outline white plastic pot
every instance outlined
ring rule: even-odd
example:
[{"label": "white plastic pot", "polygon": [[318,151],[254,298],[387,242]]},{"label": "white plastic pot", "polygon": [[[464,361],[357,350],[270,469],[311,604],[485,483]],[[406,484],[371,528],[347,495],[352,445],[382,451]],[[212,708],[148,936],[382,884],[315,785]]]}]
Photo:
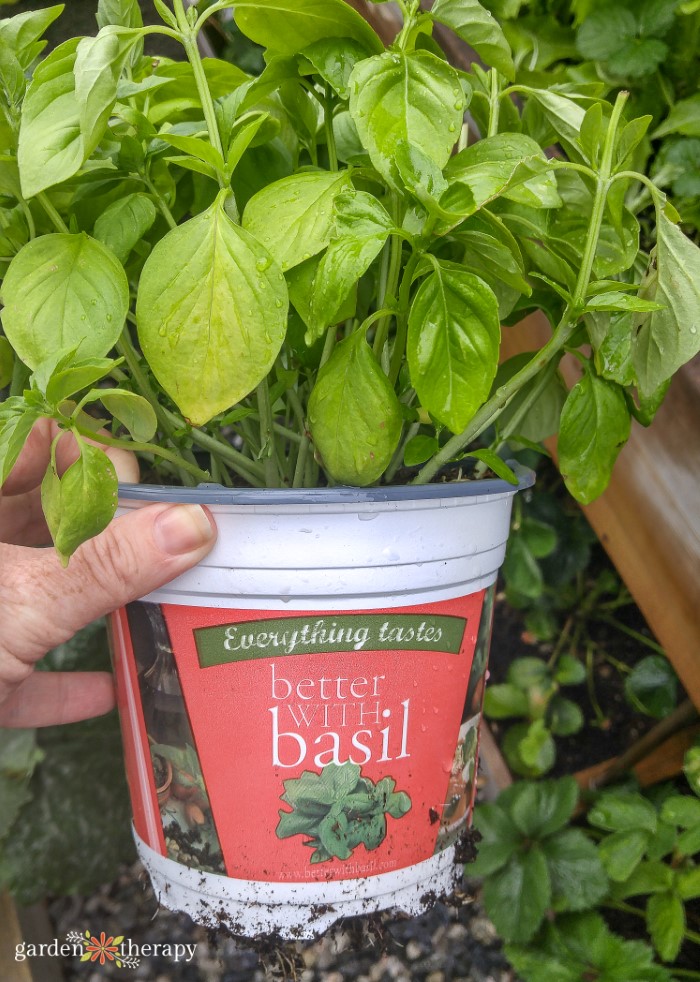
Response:
[{"label": "white plastic pot", "polygon": [[311,938],[342,917],[392,908],[418,914],[461,880],[460,838],[468,827],[475,784],[478,726],[490,633],[492,589],[505,552],[513,494],[532,483],[531,473],[521,473],[519,489],[502,481],[383,488],[280,491],[122,487],[121,512],[161,500],[202,502],[213,511],[220,534],[215,549],[199,567],[112,617],[113,648],[137,847],[162,904],[207,925],[223,925],[245,937],[274,933],[284,938]]}]

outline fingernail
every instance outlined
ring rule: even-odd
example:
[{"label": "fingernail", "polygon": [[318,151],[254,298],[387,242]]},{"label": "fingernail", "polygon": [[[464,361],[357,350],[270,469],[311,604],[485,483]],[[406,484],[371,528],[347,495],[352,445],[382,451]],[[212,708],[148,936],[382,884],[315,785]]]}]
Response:
[{"label": "fingernail", "polygon": [[181,555],[198,550],[211,541],[214,535],[214,530],[207,514],[200,505],[182,504],[173,506],[162,512],[156,517],[154,525],[154,539],[161,550],[172,555]]}]

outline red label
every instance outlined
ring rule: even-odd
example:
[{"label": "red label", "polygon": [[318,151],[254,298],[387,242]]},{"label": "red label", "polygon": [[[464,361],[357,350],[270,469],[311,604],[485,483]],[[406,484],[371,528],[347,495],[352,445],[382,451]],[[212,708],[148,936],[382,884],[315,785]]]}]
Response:
[{"label": "red label", "polygon": [[167,856],[240,879],[276,882],[322,881],[382,874],[416,864],[453,842],[467,821],[474,785],[477,730],[490,621],[481,592],[460,599],[416,607],[352,612],[271,612],[136,603],[128,608],[133,643],[121,648],[143,697],[144,754],[152,759],[156,775],[147,794],[157,788]]}]

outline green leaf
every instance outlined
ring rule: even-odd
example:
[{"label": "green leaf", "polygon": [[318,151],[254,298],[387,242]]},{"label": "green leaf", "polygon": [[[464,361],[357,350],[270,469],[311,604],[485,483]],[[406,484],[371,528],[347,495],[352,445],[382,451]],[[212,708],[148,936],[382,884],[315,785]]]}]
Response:
[{"label": "green leaf", "polygon": [[138,0],[99,0],[96,17],[99,29],[101,29],[109,25],[116,25],[129,28],[143,28],[143,20]]},{"label": "green leaf", "polygon": [[150,229],[155,221],[157,214],[156,208],[152,200],[144,193],[133,193],[121,197],[107,207],[97,220],[94,229],[94,236],[112,251],[124,265],[127,261],[133,248]]},{"label": "green leaf", "polygon": [[538,104],[547,121],[575,159],[582,157],[583,153],[579,140],[580,131],[585,117],[585,111],[577,102],[561,93],[548,89],[539,89],[526,86],[519,86],[521,90]]},{"label": "green leaf", "polygon": [[700,826],[700,800],[690,795],[672,795],[664,801],[661,810],[661,817],[663,821],[675,826],[685,829],[689,829]]},{"label": "green leaf", "polygon": [[349,38],[334,38],[324,37],[303,49],[300,53],[303,58],[307,59],[321,78],[330,85],[342,100],[348,100],[350,96],[349,79],[355,64],[365,58],[367,54],[366,46]]},{"label": "green leaf", "polygon": [[0,21],[0,41],[5,43],[13,53],[23,69],[28,69],[44,49],[46,42],[40,40],[49,26],[57,19],[64,10],[65,4],[59,4],[41,10],[29,11],[14,15]]},{"label": "green leaf", "polygon": [[124,425],[135,441],[144,443],[150,441],[157,431],[157,418],[154,410],[150,403],[143,397],[135,393],[127,391],[104,389],[98,389],[94,391],[94,397],[99,399],[107,410]]},{"label": "green leaf", "polygon": [[[108,375],[115,365],[115,360],[103,358],[76,360],[73,351],[68,359],[61,359],[56,367],[47,380],[44,389],[47,400],[51,405],[57,407],[65,400],[77,393],[93,385],[98,381]],[[34,375],[33,384],[39,384],[39,376],[42,366]]]},{"label": "green leaf", "polygon": [[273,365],[286,333],[288,298],[283,276],[270,254],[251,234],[233,223],[224,210],[226,192],[222,192],[208,210],[171,231],[158,243],[147,260],[141,276],[136,309],[138,332],[143,351],[156,377],[186,417],[199,426],[242,399],[258,385]]},{"label": "green leaf", "polygon": [[69,558],[82,543],[103,531],[112,519],[117,508],[118,478],[110,458],[101,450],[87,443],[80,443],[80,456],[60,478],[51,463],[41,485],[42,506],[54,544],[63,564],[67,565]]},{"label": "green leaf", "polygon": [[336,346],[330,359],[320,371],[308,404],[309,425],[314,443],[323,460],[324,466],[335,481],[341,484],[367,486],[378,479],[391,461],[399,441],[403,423],[400,405],[393,388],[374,357],[366,339],[366,331],[359,331]]},{"label": "green leaf", "polygon": [[243,227],[262,243],[284,270],[290,269],[313,256],[329,245],[333,230],[333,207],[336,196],[350,187],[349,172],[313,172],[296,174],[266,186],[248,202],[243,217]]},{"label": "green leaf", "polygon": [[586,302],[585,310],[610,311],[623,311],[646,312],[664,309],[661,304],[619,292],[609,291],[600,295],[590,297]]},{"label": "green leaf", "polygon": [[158,138],[200,161],[209,164],[214,172],[223,172],[224,162],[220,152],[208,141],[199,137],[178,135],[173,133],[161,133]]},{"label": "green leaf", "polygon": [[690,786],[696,795],[700,796],[700,745],[696,740],[696,745],[690,748],[685,755],[683,769],[685,776]]},{"label": "green leaf", "polygon": [[439,441],[434,437],[419,435],[412,438],[406,445],[404,452],[404,462],[405,466],[410,467],[417,466],[424,463],[436,454],[439,449]]},{"label": "green leaf", "polygon": [[83,161],[91,154],[102,138],[117,98],[118,83],[132,48],[140,38],[140,32],[107,26],[94,38],[84,38],[78,43],[74,68],[75,96],[79,113]]},{"label": "green leaf", "polygon": [[389,215],[378,200],[366,192],[345,191],[336,196],[334,204],[336,236],[321,259],[312,288],[306,343],[310,345],[321,336],[327,327],[336,320],[337,313],[352,287],[366,271],[382,249],[394,225]]},{"label": "green leaf", "polygon": [[700,333],[697,313],[700,306],[700,251],[663,212],[659,212],[657,228],[656,268],[651,270],[640,292],[640,296],[661,303],[665,308],[652,313],[641,322],[633,345],[633,359],[641,393],[648,396],[700,350]]},{"label": "green leaf", "polygon": [[500,340],[500,324],[497,299],[490,288],[479,278],[457,267],[438,264],[421,284],[414,298],[409,315],[407,353],[412,383],[424,407],[455,434],[461,432],[488,396],[496,373]]},{"label": "green leaf", "polygon": [[472,48],[486,64],[495,68],[509,79],[513,80],[515,73],[510,47],[501,27],[489,10],[476,0],[436,0],[429,14],[435,20],[447,26]]},{"label": "green leaf", "polygon": [[551,770],[556,758],[556,747],[554,741],[543,720],[538,719],[531,723],[516,724],[507,732],[503,744],[503,750],[507,760],[513,770],[524,777],[539,777]]},{"label": "green leaf", "polygon": [[519,657],[512,662],[508,670],[507,677],[509,681],[525,691],[534,688],[548,687],[551,683],[551,672],[545,660],[535,657]]},{"label": "green leaf", "polygon": [[557,832],[564,827],[571,817],[578,801],[579,789],[574,779],[569,777],[559,779],[534,782],[518,782],[501,795],[500,801],[508,810],[511,817],[524,836],[540,840]]},{"label": "green leaf", "polygon": [[602,794],[597,802],[590,810],[588,814],[588,819],[590,823],[598,828],[610,831],[622,831],[642,829],[651,833],[655,833],[657,826],[657,817],[655,808],[649,801],[640,794],[629,792],[610,792]]},{"label": "green leaf", "polygon": [[111,251],[86,234],[53,233],[31,240],[12,260],[2,287],[2,300],[5,305],[2,316],[5,333],[19,356],[30,368],[34,368],[49,355],[68,348],[78,348],[81,358],[102,357],[111,349],[121,333],[129,305],[129,287],[123,268]]},{"label": "green leaf", "polygon": [[570,736],[580,731],[584,724],[584,718],[581,709],[572,701],[556,694],[549,705],[547,717],[550,730],[556,736]]},{"label": "green leaf", "polygon": [[39,411],[26,405],[23,399],[17,396],[17,406],[11,413],[7,408],[9,400],[0,405],[0,410],[6,409],[5,415],[0,415],[0,489],[6,481],[19,455],[34,424],[40,416]]},{"label": "green leaf", "polygon": [[668,116],[654,131],[651,135],[652,139],[658,139],[673,134],[677,134],[689,137],[700,137],[700,92],[688,98],[680,100],[672,106]]},{"label": "green leaf", "polygon": [[520,716],[527,716],[529,705],[526,693],[512,684],[496,684],[487,686],[484,698],[483,710],[486,716],[493,719],[502,719]]},{"label": "green leaf", "polygon": [[681,899],[675,894],[670,892],[655,894],[650,897],[647,904],[646,919],[647,927],[655,948],[663,961],[675,961],[684,938],[686,922],[684,906]]},{"label": "green leaf", "polygon": [[621,5],[617,5],[604,9],[595,10],[587,17],[577,33],[576,44],[580,53],[584,58],[596,61],[606,61],[622,49],[627,42],[635,38],[637,31],[637,23],[632,11]]},{"label": "green leaf", "polygon": [[500,935],[507,941],[528,942],[535,934],[543,919],[551,901],[551,884],[545,856],[540,846],[534,845],[529,850],[513,855],[506,865],[493,873],[486,879],[483,889],[484,902],[488,916],[492,919]]},{"label": "green leaf", "polygon": [[556,911],[580,911],[596,906],[608,892],[608,879],[598,854],[595,844],[579,829],[565,829],[544,840],[541,845],[546,860],[552,886],[552,905]]},{"label": "green leaf", "polygon": [[678,896],[683,900],[691,900],[700,897],[700,866],[693,866],[680,869],[676,874],[676,884],[675,889]]},{"label": "green leaf", "polygon": [[12,378],[14,366],[14,355],[12,347],[5,337],[0,337],[0,389],[5,388],[10,382]]},{"label": "green leaf", "polygon": [[37,67],[23,103],[19,138],[18,157],[23,197],[30,198],[42,191],[71,177],[80,169],[86,157],[80,126],[80,107],[76,97],[74,69],[79,38],[74,38],[58,46]]},{"label": "green leaf", "polygon": [[[504,133],[482,139],[462,150],[450,160],[445,170],[445,176],[451,185],[465,185],[472,193],[476,210],[503,194],[513,190],[534,177],[547,171],[549,163],[540,146],[527,135],[515,133]],[[452,207],[451,199],[453,192],[448,190],[443,199],[443,204],[448,209]]]},{"label": "green leaf", "polygon": [[600,857],[610,878],[615,881],[625,881],[629,879],[636,867],[642,859],[646,851],[650,836],[649,832],[641,830],[635,830],[614,832],[605,838],[599,845]]},{"label": "green leaf", "polygon": [[465,453],[464,458],[472,458],[482,462],[498,477],[513,485],[518,485],[519,481],[517,476],[514,472],[498,454],[491,450],[485,448]]},{"label": "green leaf", "polygon": [[543,574],[524,537],[518,534],[513,534],[509,539],[502,571],[508,589],[532,600],[537,600],[542,594],[544,586]]},{"label": "green leaf", "polygon": [[679,854],[685,856],[693,856],[700,852],[700,827],[696,827],[686,830],[679,835],[676,844],[676,849]]},{"label": "green leaf", "polygon": [[343,0],[237,0],[234,11],[235,20],[241,31],[255,42],[277,53],[296,55],[313,42],[336,37],[353,39],[358,42],[369,52],[379,52],[382,48],[381,41],[366,21]]},{"label": "green leaf", "polygon": [[579,502],[588,504],[602,493],[608,485],[613,467],[619,453],[629,437],[631,429],[631,420],[623,390],[616,384],[597,377],[588,366],[584,375],[569,393],[562,412],[558,448],[560,469],[568,489]]},{"label": "green leaf", "polygon": [[478,877],[488,876],[495,871],[502,868],[510,859],[521,844],[522,836],[500,804],[484,803],[477,805],[474,815],[474,826],[480,833],[482,838],[479,844],[477,858],[469,867],[469,874]]},{"label": "green leaf", "polygon": [[426,50],[409,53],[403,52],[386,52],[357,63],[350,78],[350,111],[363,144],[380,174],[394,187],[401,188],[401,183],[395,161],[397,149],[402,143],[417,148],[441,170],[447,162],[462,125],[464,99],[458,74],[445,62]]},{"label": "green leaf", "polygon": [[582,684],[586,678],[586,669],[581,661],[569,654],[562,654],[556,662],[556,667],[554,676],[557,682],[561,685],[575,685]]},{"label": "green leaf", "polygon": [[671,888],[674,880],[674,873],[666,863],[658,861],[641,861],[628,879],[614,886],[614,899],[624,899],[628,897],[667,891]]},{"label": "green leaf", "polygon": [[611,73],[620,76],[634,79],[653,74],[664,61],[668,55],[669,49],[667,45],[658,39],[650,39],[636,38],[629,41],[618,51],[609,58],[608,67]]},{"label": "green leaf", "polygon": [[678,679],[668,659],[662,656],[652,655],[644,658],[634,666],[633,671],[625,678],[625,695],[632,705],[639,710],[657,719],[662,719],[671,713],[677,703]]}]

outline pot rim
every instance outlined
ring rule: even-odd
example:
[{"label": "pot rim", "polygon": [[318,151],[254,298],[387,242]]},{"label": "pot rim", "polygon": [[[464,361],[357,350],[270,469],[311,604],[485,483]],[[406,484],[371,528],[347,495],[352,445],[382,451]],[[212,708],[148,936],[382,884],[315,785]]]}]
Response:
[{"label": "pot rim", "polygon": [[502,479],[489,479],[420,485],[402,485],[360,488],[343,486],[319,488],[229,488],[213,483],[201,484],[193,488],[174,486],[119,483],[119,499],[144,502],[199,503],[209,505],[270,505],[355,504],[377,502],[425,500],[451,498],[472,498],[504,494],[513,494],[531,487],[535,481],[535,472],[513,461],[507,462],[518,478],[518,484],[514,485]]}]

